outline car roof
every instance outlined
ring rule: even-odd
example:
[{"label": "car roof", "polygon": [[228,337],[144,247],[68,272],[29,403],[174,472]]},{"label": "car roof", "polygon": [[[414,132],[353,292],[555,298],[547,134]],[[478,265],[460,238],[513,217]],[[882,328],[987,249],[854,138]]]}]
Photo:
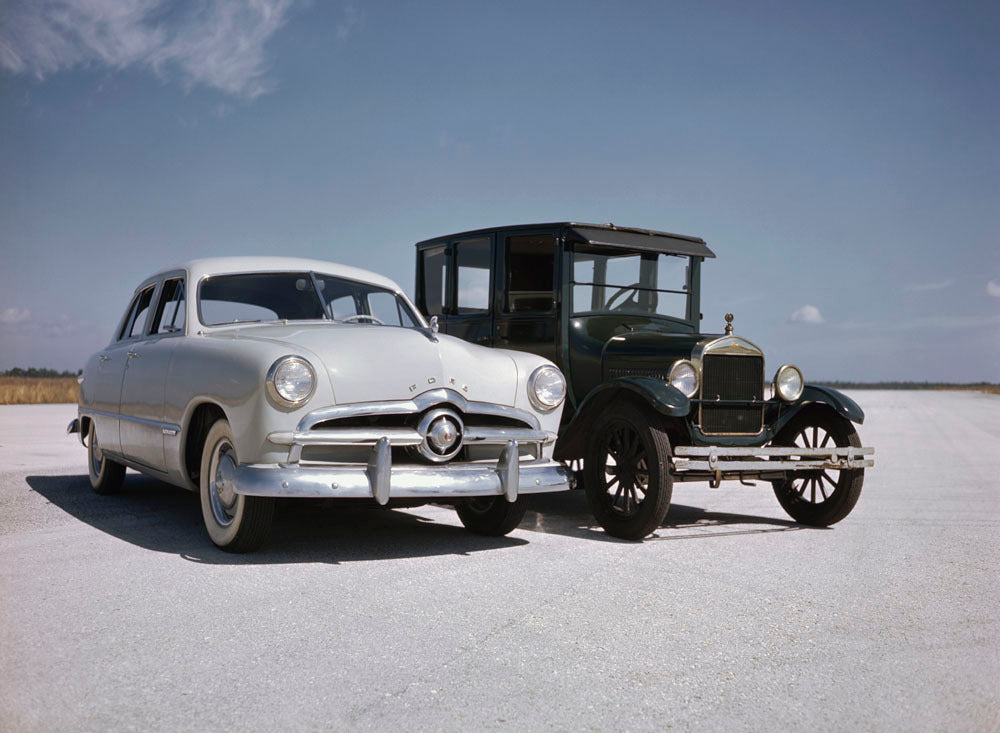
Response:
[{"label": "car roof", "polygon": [[487,234],[497,231],[509,231],[551,229],[567,229],[577,240],[605,246],[677,254],[692,255],[709,258],[716,256],[707,246],[704,240],[698,237],[640,228],[616,226],[612,223],[596,224],[577,222],[548,222],[550,223],[523,224],[501,227],[494,227],[472,230],[434,237],[417,243],[417,247],[440,242],[447,239],[461,238],[472,235]]},{"label": "car roof", "polygon": [[195,282],[207,276],[256,272],[310,271],[367,283],[397,292],[401,292],[399,285],[390,279],[376,273],[363,269],[322,260],[290,257],[268,256],[235,256],[194,259],[161,271],[158,275],[147,279],[147,282],[168,273],[183,270],[187,272],[190,280]]}]

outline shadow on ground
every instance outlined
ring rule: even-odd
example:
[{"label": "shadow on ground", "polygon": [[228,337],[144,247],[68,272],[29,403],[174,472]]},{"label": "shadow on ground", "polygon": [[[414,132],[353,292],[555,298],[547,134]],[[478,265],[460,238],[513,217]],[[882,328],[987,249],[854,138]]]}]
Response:
[{"label": "shadow on ground", "polygon": [[[526,540],[516,537],[481,537],[457,525],[441,524],[421,515],[421,508],[400,511],[371,504],[329,500],[286,500],[278,503],[272,535],[260,552],[244,555],[226,553],[213,546],[204,531],[199,496],[149,477],[129,474],[123,493],[100,497],[91,490],[87,475],[28,476],[26,481],[34,491],[72,516],[108,534],[146,549],[179,555],[191,561],[215,564],[264,564],[306,562],[337,563],[469,553],[525,545]],[[661,529],[644,541],[688,539],[803,529],[803,525],[784,519],[718,512],[673,503]],[[528,496],[528,511],[519,529],[610,542],[624,542],[605,534],[592,517],[582,491]]]},{"label": "shadow on ground", "polygon": [[[812,528],[787,519],[725,512],[716,512],[672,502],[666,518],[659,529],[643,541],[674,540],[788,531]],[[583,490],[566,493],[537,495],[529,497],[529,511],[519,529],[616,542],[624,542],[605,534],[591,514]]]},{"label": "shadow on ground", "polygon": [[92,492],[87,475],[27,476],[27,483],[38,494],[76,518],[108,534],[146,549],[176,554],[196,563],[222,564],[339,563],[445,555],[458,555],[525,545],[527,541],[513,537],[485,537],[472,534],[460,526],[441,524],[420,516],[420,509],[402,512],[373,505],[333,501],[291,500],[279,502],[271,537],[259,552],[239,555],[224,552],[215,547],[205,534],[199,496],[149,477],[129,474],[123,492],[107,497]]}]

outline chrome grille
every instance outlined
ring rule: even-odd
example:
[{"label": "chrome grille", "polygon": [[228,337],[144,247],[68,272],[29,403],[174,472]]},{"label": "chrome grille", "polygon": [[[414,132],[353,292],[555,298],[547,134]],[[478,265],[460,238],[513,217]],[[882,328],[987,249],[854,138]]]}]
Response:
[{"label": "chrome grille", "polygon": [[709,434],[758,434],[763,426],[763,403],[758,406],[734,404],[711,404],[712,400],[732,401],[763,402],[763,358],[759,356],[727,355],[709,353],[702,358],[702,377],[701,398],[707,401],[701,405],[699,417],[702,432]]}]

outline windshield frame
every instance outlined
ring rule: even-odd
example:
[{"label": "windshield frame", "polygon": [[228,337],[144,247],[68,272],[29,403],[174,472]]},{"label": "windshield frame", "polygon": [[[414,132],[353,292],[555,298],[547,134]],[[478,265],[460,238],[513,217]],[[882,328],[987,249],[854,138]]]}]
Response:
[{"label": "windshield frame", "polygon": [[[570,318],[594,316],[633,317],[662,319],[687,324],[692,324],[692,309],[697,301],[697,293],[695,293],[696,271],[699,258],[695,256],[677,253],[653,252],[649,250],[603,247],[579,243],[585,249],[581,253],[576,246],[569,251],[568,273],[567,282],[570,301],[568,310]],[[672,288],[649,287],[641,284],[634,288],[630,284],[599,283],[596,277],[586,281],[575,279],[575,269],[578,255],[599,255],[625,257],[653,258],[658,265],[660,257],[677,257],[685,261],[685,279],[682,291]],[[577,308],[575,288],[579,285],[614,290],[625,288],[643,292],[651,292],[685,296],[683,316],[639,310],[615,310],[599,309],[595,310],[590,307]]]},{"label": "windshield frame", "polygon": [[[361,279],[315,270],[275,270],[219,272],[202,275],[199,279],[197,287],[196,313],[199,326],[207,329],[218,330],[260,325],[293,323],[297,324],[320,323],[358,325],[380,325],[369,321],[347,321],[334,319],[327,304],[319,293],[317,276],[339,280],[363,286],[372,290],[391,294],[413,323],[413,327],[390,324],[381,324],[389,327],[421,329],[426,327],[424,320],[401,290],[394,290]],[[323,318],[294,319],[282,318],[264,320],[251,320],[209,324],[205,322],[202,311],[202,288],[206,281],[218,278],[245,275],[287,275],[290,274],[308,275],[312,286],[312,291],[319,302],[323,313]]]}]

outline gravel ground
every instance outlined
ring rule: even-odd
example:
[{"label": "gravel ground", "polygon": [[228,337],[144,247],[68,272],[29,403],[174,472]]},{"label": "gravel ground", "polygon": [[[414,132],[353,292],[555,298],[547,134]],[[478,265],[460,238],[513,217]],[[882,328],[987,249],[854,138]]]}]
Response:
[{"label": "gravel ground", "polygon": [[784,516],[769,487],[678,485],[665,526],[643,544],[615,541],[595,527],[580,493],[538,497],[521,527],[505,539],[480,538],[464,532],[451,510],[432,506],[404,511],[320,503],[283,504],[270,544],[253,556],[232,556],[214,549],[203,532],[198,497],[130,472],[123,495],[102,498],[89,491],[83,447],[63,432],[75,405],[0,406],[0,730],[201,730],[217,729],[594,730],[731,729],[1000,730],[1000,502],[1000,396],[947,392],[858,392],[853,395],[868,412],[861,439],[876,448],[876,462],[854,513],[830,530],[805,529]]}]

